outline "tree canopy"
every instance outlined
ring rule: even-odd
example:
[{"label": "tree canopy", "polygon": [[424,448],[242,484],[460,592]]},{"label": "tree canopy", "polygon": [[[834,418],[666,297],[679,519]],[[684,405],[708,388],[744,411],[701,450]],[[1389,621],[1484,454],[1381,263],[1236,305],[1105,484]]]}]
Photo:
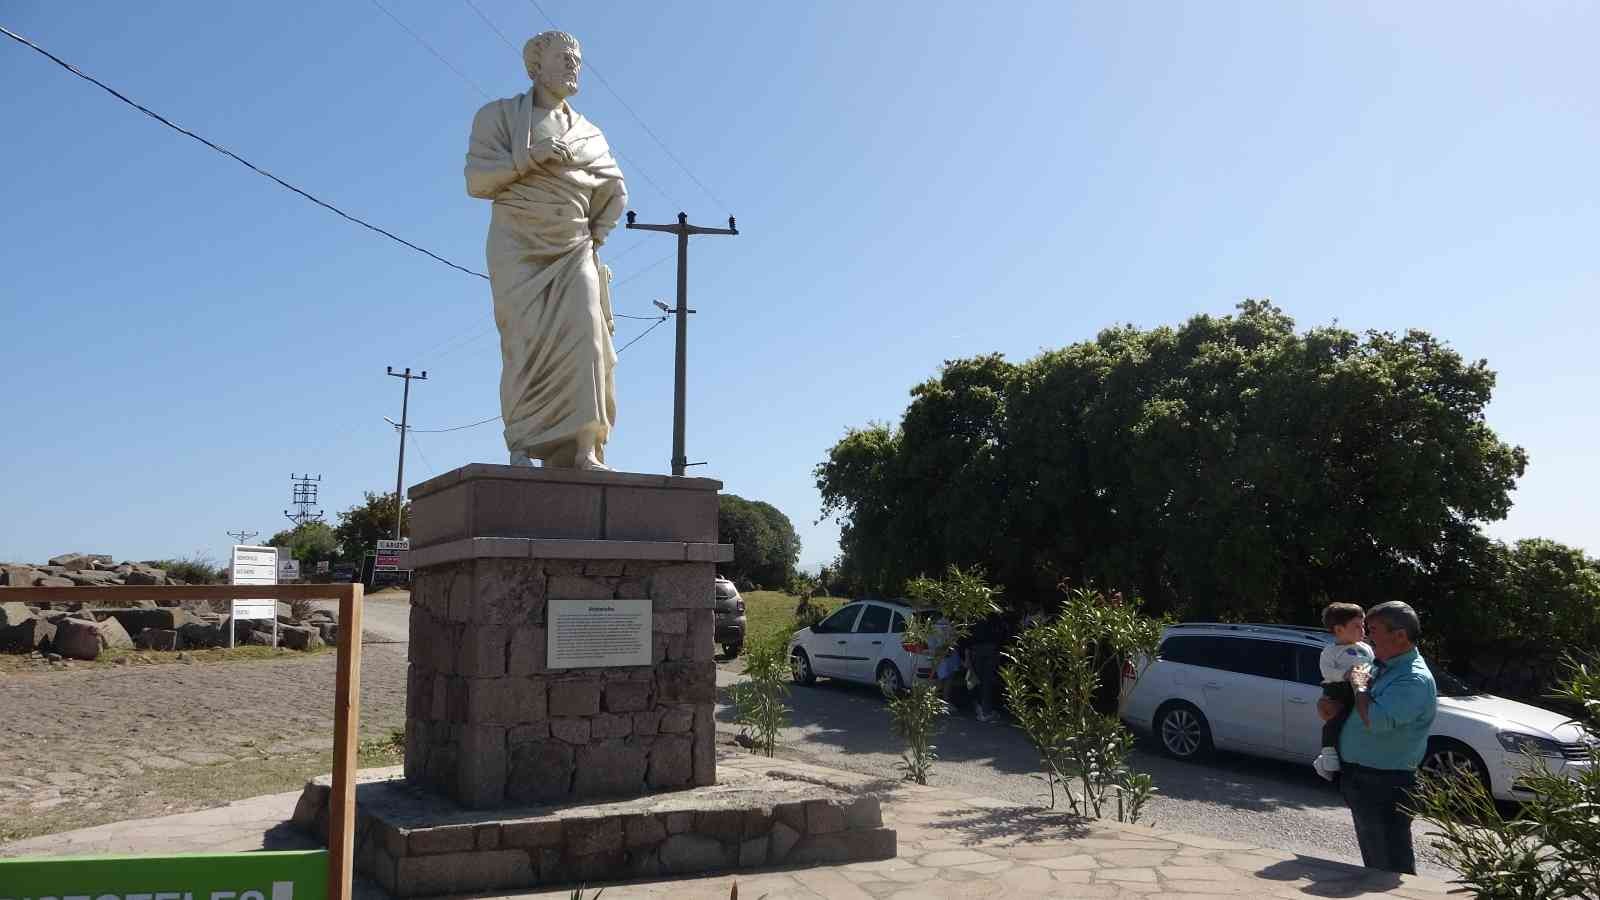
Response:
[{"label": "tree canopy", "polygon": [[334,559],[338,554],[338,540],[332,527],[322,521],[309,521],[274,534],[267,542],[268,546],[288,549],[291,556],[309,569],[318,561]]},{"label": "tree canopy", "polygon": [[1141,596],[1153,611],[1181,610],[1187,616],[1308,620],[1314,608],[1334,598],[1430,600],[1476,556],[1494,555],[1478,525],[1506,516],[1514,483],[1527,467],[1524,451],[1500,441],[1483,417],[1496,378],[1483,361],[1472,362],[1424,331],[1358,333],[1332,325],[1298,333],[1291,318],[1266,301],[1245,301],[1232,316],[1197,315],[1176,328],[1122,326],[1016,365],[995,354],[945,362],[937,376],[915,387],[900,426],[873,424],[848,432],[814,471],[826,513],[841,520],[842,574],[858,589],[898,592],[909,579],[954,565],[981,565],[1016,598],[1044,595],[1064,579]]},{"label": "tree canopy", "polygon": [[800,541],[789,518],[772,505],[761,501],[751,501],[734,494],[721,494],[719,498],[718,528],[720,542],[734,544],[735,558],[732,562],[718,564],[719,573],[737,582],[746,580],[763,586],[783,589],[795,573],[800,551]]},{"label": "tree canopy", "polygon": [[[364,492],[364,502],[338,513],[339,525],[334,529],[343,561],[359,562],[367,551],[374,549],[377,540],[392,538],[394,531],[396,494]],[[402,509],[402,536],[409,534],[409,516],[411,504],[407,500]]]}]

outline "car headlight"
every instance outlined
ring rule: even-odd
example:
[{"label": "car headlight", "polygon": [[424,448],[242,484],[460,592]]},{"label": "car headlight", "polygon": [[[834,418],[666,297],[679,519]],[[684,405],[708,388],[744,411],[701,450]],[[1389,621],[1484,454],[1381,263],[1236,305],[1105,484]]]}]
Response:
[{"label": "car headlight", "polygon": [[1564,754],[1563,748],[1558,742],[1548,738],[1514,732],[1498,732],[1497,738],[1502,747],[1510,752],[1521,753],[1550,758],[1562,758]]}]

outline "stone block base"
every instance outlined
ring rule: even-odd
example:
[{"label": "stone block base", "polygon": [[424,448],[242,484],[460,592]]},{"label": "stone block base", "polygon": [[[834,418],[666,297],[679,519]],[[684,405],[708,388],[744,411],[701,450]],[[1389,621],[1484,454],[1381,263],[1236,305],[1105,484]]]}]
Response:
[{"label": "stone block base", "polygon": [[[714,786],[622,801],[467,811],[396,777],[363,783],[357,789],[356,868],[397,898],[516,889],[584,882],[597,883],[671,875],[705,874],[785,864],[836,863],[893,858],[898,851],[895,831],[883,827],[879,799],[830,785],[777,777],[756,769],[725,767],[721,782]],[[294,825],[325,839],[329,782],[326,776],[308,784],[294,815]]]}]

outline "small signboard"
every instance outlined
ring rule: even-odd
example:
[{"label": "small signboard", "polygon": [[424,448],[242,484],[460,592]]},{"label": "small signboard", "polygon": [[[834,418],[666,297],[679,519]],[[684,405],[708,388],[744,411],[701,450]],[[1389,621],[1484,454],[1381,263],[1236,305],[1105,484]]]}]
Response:
[{"label": "small signboard", "polygon": [[278,564],[278,573],[280,582],[295,581],[300,578],[300,562],[286,555],[281,555]]},{"label": "small signboard", "polygon": [[244,900],[324,900],[327,896],[328,850],[304,851],[266,851],[219,854],[83,856],[0,859],[0,899],[81,897],[123,900],[151,897]]},{"label": "small signboard", "polygon": [[315,572],[320,575],[329,574],[331,570],[331,561],[327,560],[321,560],[316,563]]},{"label": "small signboard", "polygon": [[652,623],[652,601],[647,599],[585,600],[552,598],[548,601],[547,656],[549,668],[632,666],[649,666],[653,660]]},{"label": "small signboard", "polygon": [[[246,545],[234,545],[230,570],[231,583],[238,585],[274,585],[278,583],[278,548]],[[232,601],[229,646],[235,646],[236,622],[240,620],[271,620],[273,624],[273,647],[277,646],[277,605],[275,599],[236,599]]]},{"label": "small signboard", "polygon": [[386,552],[401,551],[409,550],[409,537],[397,540],[383,540],[381,539],[376,542],[376,550],[380,555]]}]

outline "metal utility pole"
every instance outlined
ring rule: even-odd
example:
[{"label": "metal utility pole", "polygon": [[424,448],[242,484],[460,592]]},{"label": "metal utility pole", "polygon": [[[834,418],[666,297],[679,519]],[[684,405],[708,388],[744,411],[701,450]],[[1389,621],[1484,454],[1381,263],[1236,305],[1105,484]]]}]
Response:
[{"label": "metal utility pole", "polygon": [[626,228],[675,234],[678,238],[677,257],[677,308],[670,311],[676,314],[676,348],[672,472],[673,476],[683,476],[688,463],[685,450],[686,364],[687,315],[696,311],[687,308],[687,264],[688,238],[692,235],[738,235],[735,218],[729,215],[727,229],[711,228],[688,224],[686,213],[680,212],[675,225],[637,224],[635,211],[628,211]]},{"label": "metal utility pole", "polygon": [[226,532],[230,537],[235,539],[235,544],[246,545],[252,539],[259,535],[259,531],[247,531],[242,529],[239,531],[230,531]]},{"label": "metal utility pole", "polygon": [[320,510],[313,512],[311,508],[317,504],[320,476],[290,474],[293,485],[293,504],[300,508],[294,513],[285,510],[283,514],[298,527],[313,521],[321,521],[324,513]]},{"label": "metal utility pole", "polygon": [[414,375],[408,366],[401,372],[394,371],[392,367],[386,367],[386,373],[391,376],[403,379],[405,385],[403,394],[402,413],[395,493],[397,505],[393,539],[398,541],[401,537],[401,529],[403,510],[403,498],[402,491],[405,445],[408,417],[409,385],[412,380],[427,380],[426,370]]}]

